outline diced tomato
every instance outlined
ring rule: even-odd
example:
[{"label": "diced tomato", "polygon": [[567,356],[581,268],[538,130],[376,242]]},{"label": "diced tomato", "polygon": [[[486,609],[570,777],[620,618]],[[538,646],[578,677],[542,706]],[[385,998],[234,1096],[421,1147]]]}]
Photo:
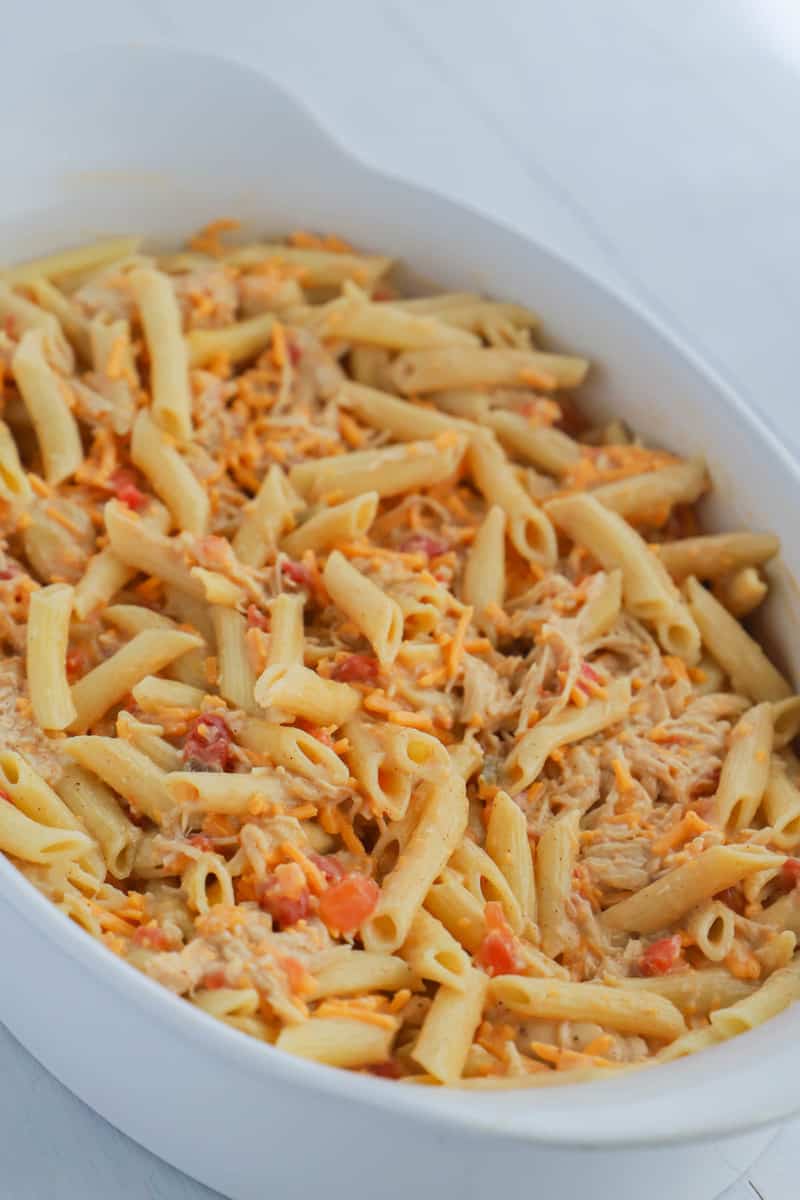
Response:
[{"label": "diced tomato", "polygon": [[356,931],[371,914],[377,905],[380,890],[376,882],[370,878],[357,874],[350,874],[328,887],[319,899],[319,915],[328,928],[339,933],[350,933]]},{"label": "diced tomato", "polygon": [[7,581],[14,579],[19,574],[19,570],[12,564],[8,564],[0,570],[0,580]]},{"label": "diced tomato", "polygon": [[744,915],[745,909],[745,900],[738,888],[734,887],[730,887],[718,893],[714,898],[729,907],[739,915]]},{"label": "diced tomato", "polygon": [[638,966],[641,976],[658,976],[666,974],[678,964],[681,955],[682,943],[680,935],[677,934],[660,939],[650,945],[640,957]]},{"label": "diced tomato", "polygon": [[517,940],[506,920],[501,903],[491,901],[486,904],[485,913],[487,932],[475,956],[477,962],[490,976],[521,973],[526,965]]},{"label": "diced tomato", "polygon": [[191,836],[187,839],[188,843],[204,852],[213,852],[215,849],[215,844],[210,838],[203,834],[196,834]]},{"label": "diced tomato", "polygon": [[800,859],[794,858],[788,858],[783,865],[781,872],[781,879],[788,891],[800,884]]},{"label": "diced tomato", "polygon": [[292,927],[300,920],[308,916],[310,909],[310,894],[307,888],[303,888],[297,895],[290,895],[286,893],[279,878],[275,875],[271,875],[257,887],[257,901],[262,910],[269,913],[280,928]]},{"label": "diced tomato", "polygon": [[373,292],[372,299],[374,301],[386,301],[392,299],[392,294],[388,289],[378,288]]},{"label": "diced tomato", "polygon": [[164,930],[159,927],[155,922],[151,922],[138,928],[133,935],[132,940],[136,945],[155,950],[166,950],[172,945],[171,940]]},{"label": "diced tomato", "polygon": [[183,762],[193,770],[224,771],[230,767],[232,758],[230,747],[232,735],[225,719],[221,714],[211,713],[202,713],[191,722],[182,753]]},{"label": "diced tomato", "polygon": [[203,978],[202,985],[205,989],[214,990],[225,987],[227,982],[224,970],[217,969],[209,972]]},{"label": "diced tomato", "polygon": [[417,533],[410,536],[401,543],[400,550],[406,553],[418,553],[426,555],[430,559],[446,553],[450,548],[449,544],[445,539],[433,535]]},{"label": "diced tomato", "polygon": [[297,718],[295,723],[297,727],[308,733],[328,747],[332,747],[334,743],[332,736],[327,730],[304,718]]},{"label": "diced tomato", "polygon": [[602,683],[602,678],[594,668],[587,662],[583,662],[581,668],[580,673],[583,678],[587,680],[598,684]]},{"label": "diced tomato", "polygon": [[298,365],[302,358],[302,349],[290,340],[287,340],[287,349],[291,365],[296,366]]},{"label": "diced tomato", "polygon": [[87,665],[87,656],[84,648],[74,648],[67,653],[66,660],[66,670],[68,678],[71,681],[81,676],[86,673]]},{"label": "diced tomato", "polygon": [[312,581],[312,576],[308,567],[302,563],[289,560],[285,560],[282,564],[282,572],[293,582],[299,586],[307,588],[311,587]]},{"label": "diced tomato", "polygon": [[259,610],[253,603],[248,605],[246,615],[247,623],[250,628],[257,628],[263,630],[268,630],[268,621],[266,615]]},{"label": "diced tomato", "polygon": [[358,653],[350,655],[335,666],[332,675],[333,679],[342,682],[363,682],[373,684],[377,681],[379,670],[378,660],[373,656],[362,653]]},{"label": "diced tomato", "polygon": [[402,1073],[400,1066],[396,1061],[389,1059],[384,1062],[373,1064],[367,1067],[367,1071],[372,1075],[383,1078],[396,1079],[400,1078]]},{"label": "diced tomato", "polygon": [[147,504],[147,496],[138,486],[137,477],[131,469],[123,467],[114,471],[110,477],[110,484],[118,500],[137,512]]},{"label": "diced tomato", "polygon": [[17,336],[17,325],[16,318],[10,314],[6,316],[4,323],[4,330],[9,337],[14,338]]},{"label": "diced tomato", "polygon": [[4,790],[0,789],[0,799],[7,800],[5,801],[11,802],[11,798],[9,794]]},{"label": "diced tomato", "polygon": [[342,865],[335,857],[330,855],[325,856],[312,852],[308,854],[308,858],[315,864],[328,881],[338,881],[342,879],[345,874],[345,869]]}]

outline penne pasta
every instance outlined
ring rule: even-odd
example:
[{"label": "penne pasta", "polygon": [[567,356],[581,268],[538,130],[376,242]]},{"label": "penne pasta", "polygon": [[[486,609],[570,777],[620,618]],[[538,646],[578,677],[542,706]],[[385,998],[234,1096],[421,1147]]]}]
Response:
[{"label": "penne pasta", "polygon": [[64,751],[86,770],[96,775],[115,792],[124,798],[134,811],[143,814],[158,825],[175,806],[165,786],[166,775],[152,761],[149,757],[133,746],[111,737],[79,736],[68,739],[64,744]]},{"label": "penne pasta", "polygon": [[680,583],[691,575],[701,580],[714,580],[730,574],[744,567],[761,565],[775,556],[780,550],[780,541],[775,535],[744,532],[736,532],[687,538],[674,542],[664,542],[652,547],[673,578]]},{"label": "penne pasta", "polygon": [[262,802],[280,800],[283,796],[283,787],[272,771],[255,769],[245,774],[229,775],[221,773],[198,771],[176,771],[164,777],[165,790],[173,802],[186,808],[230,814],[247,814],[258,815]]},{"label": "penne pasta", "polygon": [[660,995],[671,1001],[687,1018],[703,1016],[717,1009],[726,1007],[752,994],[758,985],[750,981],[737,978],[724,968],[710,967],[699,970],[690,970],[646,978],[629,977],[615,980],[615,985],[626,990],[645,991]]},{"label": "penne pasta", "polygon": [[367,1023],[357,1017],[349,1019],[345,1017],[313,1017],[301,1023],[284,1026],[276,1041],[277,1048],[301,1057],[334,1066],[356,1068],[386,1061],[390,1056],[390,1050],[397,1023],[388,1018],[386,1024]]},{"label": "penne pasta", "polygon": [[137,237],[116,237],[62,251],[8,267],[2,273],[2,279],[14,284],[26,284],[40,278],[55,279],[98,268],[136,254],[142,239]]},{"label": "penne pasta", "polygon": [[630,680],[624,677],[615,680],[608,686],[606,698],[589,701],[584,708],[566,708],[553,717],[545,718],[521,736],[506,761],[506,776],[512,793],[518,793],[531,785],[540,773],[549,755],[562,746],[591,736],[623,720],[628,712],[631,701]]},{"label": "penne pasta", "polygon": [[452,1084],[461,1077],[475,1032],[480,1021],[487,994],[488,980],[481,972],[470,970],[459,989],[443,986],[439,987],[412,1052],[413,1058],[433,1077],[443,1083]]},{"label": "penne pasta", "polygon": [[117,736],[129,742],[148,757],[163,771],[171,771],[180,770],[183,764],[182,753],[162,736],[164,730],[161,726],[137,720],[124,710],[117,717]]},{"label": "penne pasta", "polygon": [[606,507],[631,521],[656,519],[660,524],[676,504],[693,504],[709,488],[705,460],[700,457],[650,471],[644,474],[618,480],[594,488],[590,494]]},{"label": "penne pasta", "polygon": [[644,935],[668,927],[697,905],[751,875],[772,865],[780,866],[784,858],[756,846],[740,845],[736,846],[713,846],[685,863],[670,870],[633,896],[614,904],[603,913],[601,920],[608,929],[633,931]]},{"label": "penne pasta", "polygon": [[389,432],[396,440],[413,442],[422,437],[436,438],[440,434],[458,430],[466,434],[478,431],[471,424],[446,415],[439,411],[403,400],[377,389],[345,381],[340,388],[337,396],[338,402],[367,424],[378,430]]},{"label": "penne pasta", "polygon": [[349,777],[347,766],[333,749],[308,732],[302,729],[269,723],[255,718],[248,718],[240,728],[238,738],[240,744],[268,757],[272,763],[310,779],[323,779],[333,786],[340,787],[347,784]]},{"label": "penne pasta", "polygon": [[606,570],[621,569],[624,605],[631,614],[652,625],[664,650],[690,664],[696,663],[700,652],[700,635],[692,616],[662,564],[648,552],[646,544],[622,517],[603,506],[592,494],[579,494],[550,501],[545,507],[547,512],[559,527],[577,544],[585,545]]},{"label": "penne pasta", "polygon": [[[134,571],[141,571],[199,599],[207,599],[208,587],[199,568],[190,571],[181,549],[171,540],[153,528],[124,505],[112,500],[107,503],[104,510],[105,523],[111,549],[117,558]],[[234,605],[239,597],[239,590],[234,588],[235,595],[230,598]]]},{"label": "penne pasta", "polygon": [[762,802],[763,815],[770,830],[770,843],[779,849],[788,852],[794,849],[800,842],[800,790],[795,781],[790,779],[785,767],[776,757],[769,764],[768,776]]},{"label": "penne pasta", "polygon": [[255,243],[234,249],[224,256],[224,262],[234,266],[249,267],[255,266],[296,268],[304,287],[313,288],[322,288],[341,285],[345,280],[353,280],[368,291],[391,267],[391,259],[383,256],[361,255],[292,246],[278,243]]},{"label": "penne pasta", "polygon": [[45,355],[58,372],[69,373],[74,368],[74,356],[71,346],[65,337],[58,317],[47,309],[24,298],[0,280],[0,318],[14,329],[18,336],[31,332],[35,333]]},{"label": "penne pasta", "polygon": [[772,724],[772,709],[769,703],[764,702],[746,711],[732,731],[728,752],[723,764],[719,784],[711,810],[711,819],[720,826],[741,829],[751,826],[763,798],[769,777],[773,735]]},{"label": "penne pasta", "polygon": [[183,457],[179,454],[171,440],[156,424],[147,411],[141,411],[134,423],[131,442],[131,457],[170,512],[177,527],[196,536],[201,536],[206,532],[210,506],[207,493]]},{"label": "penne pasta", "polygon": [[399,952],[409,965],[415,976],[459,991],[463,990],[471,972],[470,958],[462,947],[442,923],[423,908],[418,910],[413,919],[407,936]]},{"label": "penne pasta", "polygon": [[579,459],[581,451],[578,443],[560,429],[532,425],[522,414],[500,409],[488,409],[485,420],[507,452],[552,475],[561,476]]},{"label": "penne pasta", "polygon": [[293,486],[310,501],[319,500],[332,493],[343,500],[369,491],[376,491],[382,498],[403,492],[432,486],[451,477],[459,466],[466,449],[466,439],[452,431],[432,441],[413,442],[384,449],[357,451],[344,455],[318,459],[312,463],[302,464],[291,469],[289,479]]},{"label": "penne pasta", "polygon": [[506,512],[508,538],[523,558],[550,564],[556,560],[556,542],[554,530],[546,514],[534,504],[517,479],[497,442],[491,437],[476,434],[471,440],[469,454],[470,469],[476,484],[489,504],[496,505]]},{"label": "penne pasta", "polygon": [[462,588],[463,601],[472,607],[478,617],[495,606],[502,607],[505,594],[505,544],[506,514],[499,505],[492,505],[475,536],[465,567]]},{"label": "penne pasta", "polygon": [[589,642],[608,633],[615,623],[622,609],[622,573],[620,569],[615,569],[602,575],[599,579],[595,581],[578,616],[578,628],[582,641]]},{"label": "penne pasta", "polygon": [[343,503],[318,509],[284,539],[281,547],[284,552],[299,560],[306,551],[320,552],[328,550],[340,543],[358,540],[366,535],[376,516],[379,498],[378,492],[366,492]]},{"label": "penne pasta", "polygon": [[164,431],[181,442],[191,438],[192,428],[191,397],[188,374],[188,356],[181,329],[181,317],[173,287],[168,277],[155,269],[145,267],[131,271],[130,280],[143,328],[150,361],[152,401],[151,409],[153,418]]},{"label": "penne pasta", "polygon": [[463,780],[452,772],[444,782],[427,787],[425,803],[413,832],[395,867],[383,881],[380,898],[373,913],[362,927],[362,939],[366,949],[375,952],[391,953],[402,945],[408,935],[414,916],[421,906],[431,886],[458,843],[466,825],[466,799]]},{"label": "penne pasta", "polygon": [[756,609],[767,596],[768,586],[755,567],[747,566],[724,576],[720,576],[713,584],[712,590],[715,597],[735,618],[741,619]]},{"label": "penne pasta", "polygon": [[575,387],[583,383],[589,364],[582,358],[524,350],[459,347],[455,348],[416,350],[401,354],[392,366],[392,379],[398,391],[404,394],[414,394],[466,387],[512,387],[530,383],[542,388]]},{"label": "penne pasta", "polygon": [[224,356],[230,364],[239,364],[254,359],[271,343],[276,317],[271,313],[263,313],[221,328],[191,329],[186,336],[188,364],[191,368],[204,367],[219,356]]},{"label": "penne pasta", "polygon": [[91,839],[84,833],[75,830],[42,825],[26,816],[4,798],[0,796],[0,848],[5,853],[25,862],[47,865],[59,862],[75,860],[91,847]]},{"label": "penne pasta", "polygon": [[574,811],[564,813],[552,822],[539,840],[536,853],[536,877],[538,921],[542,949],[548,957],[555,958],[576,940],[576,932],[567,912],[566,905],[572,891],[572,876],[577,856],[580,819],[579,813]]},{"label": "penne pasta", "polygon": [[137,634],[131,641],[73,685],[71,693],[76,715],[69,728],[74,732],[82,732],[95,724],[103,714],[120,701],[144,678],[158,671],[185,652],[202,644],[196,636],[175,630],[149,629]]},{"label": "penne pasta", "polygon": [[[41,278],[30,282],[30,290],[38,306],[53,316],[75,352],[84,362],[89,363],[92,359],[89,323],[69,297],[46,279]],[[70,355],[64,354],[62,349],[61,358],[69,367]]]},{"label": "penne pasta", "polygon": [[35,431],[43,464],[45,478],[49,484],[58,484],[74,474],[83,461],[83,451],[78,425],[70,408],[61,379],[46,360],[44,335],[39,328],[25,333],[14,352],[11,364],[11,370]]},{"label": "penne pasta", "polygon": [[112,791],[99,779],[76,765],[67,764],[57,786],[58,794],[73,814],[99,845],[108,871],[116,879],[126,879],[131,874],[141,832],[126,814]]},{"label": "penne pasta", "polygon": [[480,341],[475,335],[466,330],[440,320],[434,315],[420,315],[406,311],[389,302],[372,303],[363,293],[359,295],[344,295],[323,306],[314,316],[314,330],[321,339],[335,338],[345,341],[375,345],[392,350],[406,350],[437,346],[480,346]]},{"label": "penne pasta", "polygon": [[254,688],[256,701],[263,709],[274,709],[285,714],[306,719],[321,725],[342,725],[355,713],[360,703],[360,694],[347,684],[324,679],[308,668],[299,664],[281,665],[267,666],[258,679]]},{"label": "penne pasta", "polygon": [[352,949],[335,958],[317,972],[315,997],[357,995],[365,992],[386,991],[391,992],[410,987],[415,983],[415,976],[410,966],[399,957]]},{"label": "penne pasta", "polygon": [[71,612],[73,604],[73,588],[65,584],[53,584],[32,594],[29,605],[27,635],[27,667],[30,698],[35,718],[45,730],[64,730],[77,718],[77,712],[67,679],[66,660]]},{"label": "penne pasta", "polygon": [[[84,620],[92,614],[107,605],[120,590],[136,576],[137,568],[124,562],[108,545],[89,558],[85,572],[75,585],[73,606],[75,614],[80,620]],[[161,505],[155,505],[143,515],[141,520],[157,534],[165,534],[169,526],[169,515]]]},{"label": "penne pasta", "polygon": [[595,1022],[605,1028],[670,1041],[687,1032],[684,1018],[676,1006],[664,996],[648,991],[630,991],[598,984],[580,984],[559,980],[541,980],[508,975],[495,978],[489,986],[492,1000],[501,1002],[515,1012],[541,1019]]},{"label": "penne pasta", "polygon": [[771,663],[761,648],[715,598],[693,576],[688,578],[685,585],[689,606],[706,648],[730,677],[736,690],[756,701],[779,701],[789,696],[791,690],[786,680]]},{"label": "penne pasta", "polygon": [[800,997],[800,960],[794,959],[789,965],[774,972],[759,990],[726,1008],[718,1009],[711,1014],[710,1021],[714,1032],[725,1039],[747,1031],[775,1016]]},{"label": "penne pasta", "polygon": [[392,664],[397,655],[403,635],[403,614],[397,602],[389,597],[370,579],[354,568],[340,552],[334,551],[328,557],[323,575],[325,586],[332,601],[355,625],[371,644],[380,663],[384,665]]},{"label": "penne pasta", "polygon": [[253,709],[255,704],[254,697],[255,674],[250,661],[246,639],[247,625],[245,617],[235,609],[222,606],[212,606],[212,621],[216,638],[219,690],[221,695],[235,707],[248,711]]},{"label": "penne pasta", "polygon": [[262,566],[271,551],[275,549],[281,537],[291,529],[294,523],[294,513],[302,505],[282,469],[274,464],[269,470],[254,499],[245,509],[244,515],[232,543],[234,551],[241,562],[254,567]]},{"label": "penne pasta", "polygon": [[0,498],[12,505],[30,500],[31,496],[31,486],[20,460],[18,447],[9,427],[0,420]]}]

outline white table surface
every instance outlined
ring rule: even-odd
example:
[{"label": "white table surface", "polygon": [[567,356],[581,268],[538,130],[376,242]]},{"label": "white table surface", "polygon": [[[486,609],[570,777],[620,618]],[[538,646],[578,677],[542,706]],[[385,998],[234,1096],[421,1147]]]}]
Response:
[{"label": "white table surface", "polygon": [[[655,310],[737,386],[800,453],[800,423],[795,396],[800,252],[800,142],[800,4],[795,0],[563,0],[335,0],[170,0],[0,1],[8,51],[31,55],[33,87],[36,49],[43,41],[66,48],[113,41],[163,42],[226,54],[263,69],[307,103],[330,130],[363,158],[482,208],[548,244]],[[0,1026],[0,1197],[18,1200],[196,1200],[213,1195],[132,1144],[65,1091]],[[800,1170],[800,1123],[784,1131],[768,1154],[725,1200],[796,1200]]]}]

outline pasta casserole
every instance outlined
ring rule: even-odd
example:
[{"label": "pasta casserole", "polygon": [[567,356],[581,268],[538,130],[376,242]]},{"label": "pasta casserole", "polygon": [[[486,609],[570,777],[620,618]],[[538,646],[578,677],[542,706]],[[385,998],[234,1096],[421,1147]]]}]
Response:
[{"label": "pasta casserole", "polygon": [[695,507],[710,485],[705,462],[646,447],[619,421],[592,426],[574,403],[588,362],[540,348],[538,317],[526,307],[464,291],[404,298],[393,282],[390,258],[358,252],[338,238],[296,232],[284,241],[230,244],[222,237],[236,222],[215,221],[175,254],[148,253],[138,239],[116,238],[0,271],[0,638],[0,849],[62,912],[151,979],[238,1030],[307,1059],[396,1079],[479,1088],[571,1081],[677,1058],[751,1028],[800,997],[800,767],[792,746],[800,727],[800,700],[742,623],[767,593],[764,566],[780,549],[770,533],[702,533]]}]

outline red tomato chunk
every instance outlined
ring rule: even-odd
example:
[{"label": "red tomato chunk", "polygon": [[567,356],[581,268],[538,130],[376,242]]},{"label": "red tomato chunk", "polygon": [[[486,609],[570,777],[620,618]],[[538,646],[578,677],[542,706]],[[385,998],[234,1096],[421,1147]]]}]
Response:
[{"label": "red tomato chunk", "polygon": [[299,586],[309,588],[312,582],[312,576],[308,567],[303,563],[287,560],[282,563],[282,572],[293,582]]},{"label": "red tomato chunk", "polygon": [[507,922],[501,905],[497,902],[487,902],[485,913],[487,932],[475,956],[477,962],[490,976],[521,973],[526,965],[520,950],[519,943]]},{"label": "red tomato chunk", "polygon": [[345,874],[345,870],[341,863],[334,857],[330,855],[326,856],[311,852],[307,856],[318,868],[328,881],[337,881],[342,879]]},{"label": "red tomato chunk", "polygon": [[257,887],[258,903],[262,910],[269,913],[280,928],[290,927],[309,915],[311,907],[309,890],[304,888],[295,895],[288,895],[279,879],[274,874]]},{"label": "red tomato chunk", "polygon": [[231,764],[231,755],[230,746],[232,735],[223,715],[210,713],[202,713],[192,721],[184,745],[182,755],[184,763],[192,770],[225,771]]},{"label": "red tomato chunk", "polygon": [[132,941],[137,945],[155,950],[165,950],[171,947],[170,937],[158,926],[152,922],[138,928],[132,936]]},{"label": "red tomato chunk", "polygon": [[110,483],[118,500],[125,504],[136,512],[140,510],[147,504],[147,496],[139,487],[134,472],[127,468],[119,468],[110,475]]},{"label": "red tomato chunk", "polygon": [[680,935],[676,934],[659,940],[651,944],[644,952],[639,960],[639,970],[642,976],[658,976],[666,974],[678,964],[681,956],[682,943]]},{"label": "red tomato chunk", "polygon": [[353,654],[336,665],[332,673],[334,679],[341,682],[354,682],[375,683],[378,677],[379,665],[376,658],[367,654]]},{"label": "red tomato chunk", "polygon": [[253,603],[248,605],[246,616],[248,627],[253,628],[257,628],[263,630],[267,630],[269,626],[268,620],[265,614],[258,609]]},{"label": "red tomato chunk", "polygon": [[332,884],[321,896],[319,902],[319,915],[330,930],[334,930],[340,933],[350,933],[356,931],[371,914],[376,907],[380,892],[377,883],[368,877],[356,874],[351,874]]},{"label": "red tomato chunk", "polygon": [[790,858],[783,864],[781,871],[781,878],[784,885],[789,889],[800,885],[800,859]]}]

